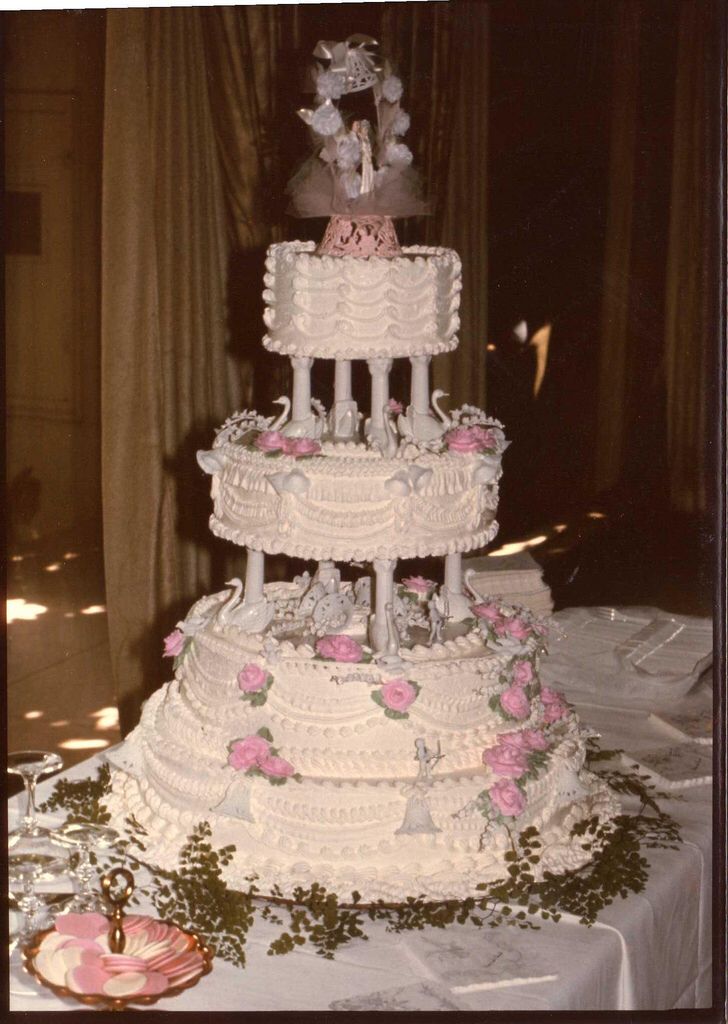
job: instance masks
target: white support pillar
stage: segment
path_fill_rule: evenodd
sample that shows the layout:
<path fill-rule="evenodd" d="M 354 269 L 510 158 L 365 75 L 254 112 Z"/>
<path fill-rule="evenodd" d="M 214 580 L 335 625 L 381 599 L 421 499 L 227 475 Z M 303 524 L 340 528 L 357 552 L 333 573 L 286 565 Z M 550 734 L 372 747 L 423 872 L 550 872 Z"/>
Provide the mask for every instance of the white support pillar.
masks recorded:
<path fill-rule="evenodd" d="M 373 563 L 376 576 L 374 613 L 370 618 L 370 643 L 375 652 L 386 650 L 389 632 L 387 617 L 387 605 L 393 605 L 394 585 L 393 576 L 396 565 L 396 560 L 388 559 L 376 559 Z"/>
<path fill-rule="evenodd" d="M 471 600 L 463 590 L 462 567 L 462 558 L 461 553 L 453 553 L 445 556 L 444 581 L 442 591 L 447 601 L 447 619 L 451 622 L 460 622 L 472 616 L 470 608 Z"/>
<path fill-rule="evenodd" d="M 462 558 L 461 553 L 453 553 L 445 556 L 445 565 L 444 582 L 449 594 L 463 594 L 462 577 Z"/>
<path fill-rule="evenodd" d="M 335 362 L 334 403 L 352 400 L 352 373 L 350 360 L 337 360 Z"/>
<path fill-rule="evenodd" d="M 431 356 L 427 355 L 410 356 L 411 370 L 411 396 L 410 403 L 415 412 L 421 415 L 428 415 L 430 408 L 429 367 Z"/>
<path fill-rule="evenodd" d="M 389 400 L 389 376 L 392 366 L 392 359 L 367 359 L 367 363 L 371 376 L 371 414 L 367 432 L 369 436 L 383 444 L 386 444 L 386 436 L 384 418 L 384 408 Z"/>
<path fill-rule="evenodd" d="M 301 421 L 309 417 L 311 413 L 311 384 L 310 373 L 313 362 L 312 357 L 291 357 L 291 363 L 293 371 L 292 419 Z"/>
<path fill-rule="evenodd" d="M 247 548 L 247 554 L 244 597 L 243 604 L 247 605 L 256 604 L 264 599 L 264 553 Z"/>
<path fill-rule="evenodd" d="M 352 396 L 352 377 L 351 360 L 335 360 L 334 400 L 328 421 L 330 433 L 337 439 L 350 439 L 357 437 L 358 427 L 358 407 Z"/>
<path fill-rule="evenodd" d="M 291 357 L 291 364 L 293 371 L 293 384 L 291 418 L 289 422 L 281 428 L 281 433 L 288 437 L 303 437 L 316 438 L 321 436 L 322 424 L 319 418 L 312 413 L 311 400 L 311 369 L 313 362 L 312 357 Z"/>
<path fill-rule="evenodd" d="M 333 587 L 331 592 L 337 593 L 339 589 L 340 577 L 340 572 L 333 560 L 322 560 L 318 562 L 318 567 L 315 579 L 326 587 L 333 582 Z"/>

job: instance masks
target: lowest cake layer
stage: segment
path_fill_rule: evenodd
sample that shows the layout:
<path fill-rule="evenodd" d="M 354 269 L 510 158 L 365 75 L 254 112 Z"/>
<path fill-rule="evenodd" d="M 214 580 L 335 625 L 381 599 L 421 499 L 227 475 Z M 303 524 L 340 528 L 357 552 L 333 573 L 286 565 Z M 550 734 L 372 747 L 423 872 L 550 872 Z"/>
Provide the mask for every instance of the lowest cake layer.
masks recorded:
<path fill-rule="evenodd" d="M 215 843 L 234 843 L 237 852 L 228 870 L 229 882 L 243 887 L 252 872 L 263 892 L 278 884 L 285 894 L 316 881 L 346 897 L 355 889 L 367 900 L 401 900 L 412 894 L 447 899 L 472 894 L 477 883 L 505 875 L 504 853 L 512 846 L 507 830 L 483 813 L 483 795 L 504 779 L 503 770 L 484 763 L 484 751 L 502 748 L 501 738 L 521 732 L 538 739 L 539 755 L 521 782 L 523 805 L 511 825 L 518 830 L 532 823 L 542 831 L 544 868 L 559 872 L 582 864 L 587 855 L 568 833 L 573 822 L 592 815 L 608 819 L 617 809 L 606 788 L 584 768 L 584 738 L 573 712 L 553 721 L 534 684 L 518 722 L 503 711 L 500 696 L 513 690 L 513 654 L 488 650 L 477 631 L 440 644 L 403 651 L 401 674 L 418 693 L 404 714 L 391 715 L 378 698 L 392 673 L 374 663 L 344 663 L 320 658 L 309 644 L 278 641 L 223 624 L 218 617 L 228 592 L 199 601 L 186 621 L 196 628 L 175 672 L 175 679 L 148 700 L 140 723 L 114 758 L 113 792 L 108 805 L 117 824 L 131 812 L 147 830 L 147 858 L 163 866 L 173 866 L 182 841 L 202 819 L 212 823 Z M 231 751 L 263 735 L 275 755 L 269 775 L 252 765 L 230 763 Z M 266 674 L 265 699 L 246 697 L 239 678 L 252 666 Z"/>

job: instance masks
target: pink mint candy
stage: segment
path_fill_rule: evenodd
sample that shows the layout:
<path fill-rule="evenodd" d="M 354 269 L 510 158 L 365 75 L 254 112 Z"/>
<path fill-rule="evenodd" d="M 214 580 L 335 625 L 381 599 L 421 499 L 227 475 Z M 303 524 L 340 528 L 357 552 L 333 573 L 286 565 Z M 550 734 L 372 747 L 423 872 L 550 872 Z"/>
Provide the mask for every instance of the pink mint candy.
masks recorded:
<path fill-rule="evenodd" d="M 100 967 L 88 965 L 79 965 L 67 971 L 66 978 L 66 986 L 73 991 L 83 994 L 102 994 L 105 990 L 106 983 L 110 981 L 112 976 Z"/>
<path fill-rule="evenodd" d="M 148 965 L 146 960 L 139 957 L 115 953 L 101 954 L 101 965 L 103 969 L 113 974 L 117 974 L 132 971 L 146 971 Z"/>
<path fill-rule="evenodd" d="M 100 935 L 109 932 L 109 921 L 105 916 L 97 913 L 67 913 L 57 917 L 55 923 L 55 929 L 60 934 L 83 939 L 94 939 Z"/>
<path fill-rule="evenodd" d="M 157 995 L 167 990 L 169 983 L 168 979 L 161 973 L 151 971 L 146 974 L 146 981 L 139 995 Z"/>
<path fill-rule="evenodd" d="M 103 984 L 102 992 L 107 995 L 115 997 L 129 997 L 141 994 L 147 983 L 148 977 L 146 971 L 135 971 L 111 976 L 107 976 L 107 980 Z"/>

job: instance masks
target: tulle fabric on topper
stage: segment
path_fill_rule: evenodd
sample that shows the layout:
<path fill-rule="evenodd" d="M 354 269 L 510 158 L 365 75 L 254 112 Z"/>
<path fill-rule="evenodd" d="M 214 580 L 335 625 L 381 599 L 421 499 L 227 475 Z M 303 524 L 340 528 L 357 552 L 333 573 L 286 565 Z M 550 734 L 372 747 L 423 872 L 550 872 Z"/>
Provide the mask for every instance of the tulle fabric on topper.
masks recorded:
<path fill-rule="evenodd" d="M 315 150 L 288 182 L 287 191 L 290 197 L 289 213 L 300 218 L 340 216 L 359 217 L 369 216 L 404 217 L 429 213 L 423 196 L 420 175 L 411 165 L 412 153 L 401 140 L 409 128 L 409 116 L 401 107 L 402 83 L 391 72 L 388 62 L 381 63 L 375 53 L 376 39 L 356 34 L 343 42 L 320 41 L 314 50 L 316 61 L 312 73 L 316 96 L 314 108 L 298 110 L 299 115 L 311 129 Z M 375 121 L 353 120 L 346 124 L 337 102 L 348 93 L 371 89 L 373 94 Z"/>

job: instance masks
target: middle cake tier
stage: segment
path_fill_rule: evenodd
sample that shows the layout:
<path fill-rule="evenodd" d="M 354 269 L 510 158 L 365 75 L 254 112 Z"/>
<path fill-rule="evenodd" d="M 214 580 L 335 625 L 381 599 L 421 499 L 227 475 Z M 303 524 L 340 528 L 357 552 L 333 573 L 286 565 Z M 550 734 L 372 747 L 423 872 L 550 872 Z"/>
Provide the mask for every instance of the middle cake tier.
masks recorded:
<path fill-rule="evenodd" d="M 500 455 L 419 452 L 416 448 L 391 458 L 357 443 L 323 443 L 321 454 L 303 459 L 285 455 L 272 456 L 236 442 L 218 439 L 212 451 L 197 456 L 211 475 L 214 510 L 209 523 L 213 533 L 235 543 L 271 554 L 281 553 L 306 559 L 343 561 L 422 557 L 472 551 L 489 543 L 497 533 L 498 480 L 501 474 Z"/>

